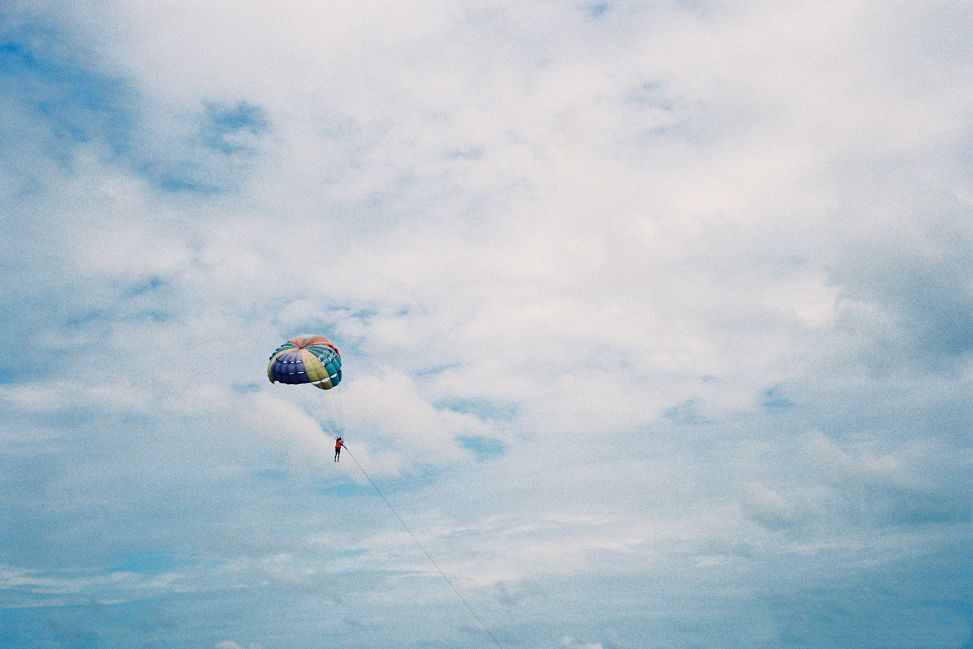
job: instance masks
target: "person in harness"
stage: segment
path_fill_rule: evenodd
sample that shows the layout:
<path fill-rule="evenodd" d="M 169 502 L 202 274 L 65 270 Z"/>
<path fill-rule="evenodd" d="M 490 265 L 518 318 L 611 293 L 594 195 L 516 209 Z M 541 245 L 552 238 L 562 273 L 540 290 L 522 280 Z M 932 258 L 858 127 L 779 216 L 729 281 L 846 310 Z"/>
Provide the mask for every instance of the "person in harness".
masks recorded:
<path fill-rule="evenodd" d="M 343 445 L 343 441 L 340 435 L 336 438 L 335 445 L 335 449 L 334 462 L 340 462 L 340 453 Z"/>

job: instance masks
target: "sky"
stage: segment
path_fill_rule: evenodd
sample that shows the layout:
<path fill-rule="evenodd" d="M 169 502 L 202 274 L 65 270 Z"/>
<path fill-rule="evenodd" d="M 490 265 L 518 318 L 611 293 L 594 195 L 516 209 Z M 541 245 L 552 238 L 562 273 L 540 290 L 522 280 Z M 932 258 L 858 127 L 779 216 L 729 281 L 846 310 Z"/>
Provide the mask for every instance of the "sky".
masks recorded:
<path fill-rule="evenodd" d="M 0 612 L 0 648 L 414 649 L 972 649 L 973 529 L 973 5 L 949 1 L 744 2 L 690 1 L 165 2 L 8 0 L 0 5 Z M 265 361 L 281 341 L 302 333 L 324 333 L 341 347 L 345 379 L 331 392 L 267 382 Z M 348 442 L 340 464 L 331 455 L 336 432 Z"/>

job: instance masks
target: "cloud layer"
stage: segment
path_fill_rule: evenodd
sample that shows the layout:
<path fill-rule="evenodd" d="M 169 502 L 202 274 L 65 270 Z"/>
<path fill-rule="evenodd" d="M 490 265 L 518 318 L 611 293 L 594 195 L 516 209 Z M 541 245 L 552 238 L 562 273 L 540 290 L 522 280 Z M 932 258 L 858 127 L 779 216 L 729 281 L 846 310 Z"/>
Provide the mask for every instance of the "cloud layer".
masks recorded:
<path fill-rule="evenodd" d="M 238 2 L 225 6 L 16 2 L 0 13 L 0 313 L 7 353 L 0 366 L 0 647 L 297 647 L 482 646 L 612 649 L 652 647 L 961 647 L 969 645 L 973 310 L 970 8 L 954 3 L 531 3 L 368 3 L 351 7 Z M 341 345 L 347 378 L 329 394 L 266 383 L 262 364 L 280 340 L 308 331 L 324 331 Z M 330 435 L 342 429 L 352 455 L 333 463 Z M 426 549 L 487 628 L 473 618 L 414 540 Z M 372 489 L 369 475 L 415 535 L 413 539 Z"/>

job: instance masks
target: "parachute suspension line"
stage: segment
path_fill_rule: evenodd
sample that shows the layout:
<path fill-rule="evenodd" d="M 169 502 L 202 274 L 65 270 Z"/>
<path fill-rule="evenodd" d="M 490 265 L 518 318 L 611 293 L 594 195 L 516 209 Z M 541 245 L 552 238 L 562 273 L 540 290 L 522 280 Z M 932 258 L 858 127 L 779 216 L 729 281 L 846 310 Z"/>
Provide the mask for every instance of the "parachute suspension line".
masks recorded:
<path fill-rule="evenodd" d="M 444 572 L 439 565 L 418 539 L 390 502 L 355 457 L 346 446 L 341 450 L 350 456 L 379 496 L 412 539 L 449 587 L 462 603 L 480 627 L 500 649 L 505 649 L 490 629 L 486 626 L 470 604 Z"/>
<path fill-rule="evenodd" d="M 316 391 L 305 396 L 306 402 L 311 404 L 312 415 L 316 414 L 323 432 L 335 436 L 344 435 L 344 425 L 343 410 L 341 406 L 341 395 L 328 393 L 321 395 Z"/>
<path fill-rule="evenodd" d="M 336 435 L 343 435 L 345 422 L 344 414 L 343 393 L 336 393 L 330 400 L 333 410 L 335 419 Z"/>

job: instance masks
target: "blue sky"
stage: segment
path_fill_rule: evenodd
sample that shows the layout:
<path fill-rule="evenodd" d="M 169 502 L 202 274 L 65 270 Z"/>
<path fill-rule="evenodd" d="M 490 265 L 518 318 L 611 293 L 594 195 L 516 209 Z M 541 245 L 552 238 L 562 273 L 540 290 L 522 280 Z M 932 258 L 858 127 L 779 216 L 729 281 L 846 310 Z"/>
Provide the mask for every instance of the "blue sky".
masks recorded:
<path fill-rule="evenodd" d="M 0 330 L 6 350 L 0 371 L 0 649 L 143 647 L 235 649 L 506 647 L 540 649 L 838 648 L 970 649 L 973 612 L 971 445 L 973 362 L 973 46 L 965 3 L 476 2 L 276 3 L 52 3 L 8 2 L 0 11 Z M 304 332 L 325 332 L 342 347 L 346 380 L 329 394 L 266 382 L 265 359 L 282 340 Z M 490 632 L 484 631 L 352 462 L 330 458 L 334 426 L 342 426 L 351 451 Z"/>

